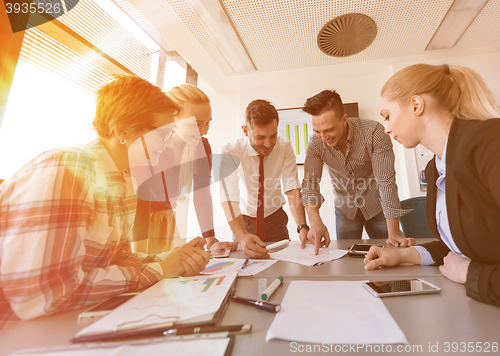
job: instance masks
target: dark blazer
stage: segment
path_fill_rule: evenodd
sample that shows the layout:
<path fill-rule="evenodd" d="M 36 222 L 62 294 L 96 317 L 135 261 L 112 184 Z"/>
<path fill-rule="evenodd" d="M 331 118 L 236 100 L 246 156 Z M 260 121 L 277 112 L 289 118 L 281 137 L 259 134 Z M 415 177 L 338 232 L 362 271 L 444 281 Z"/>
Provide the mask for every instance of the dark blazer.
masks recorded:
<path fill-rule="evenodd" d="M 500 118 L 483 121 L 468 121 L 455 119 L 452 124 L 448 140 L 446 159 L 446 202 L 451 233 L 454 241 L 462 253 L 471 259 L 465 284 L 467 296 L 479 301 L 500 306 Z M 439 238 L 436 217 L 436 200 L 437 188 L 435 183 L 439 175 L 433 158 L 428 164 L 425 171 L 428 186 L 426 211 L 428 224 L 435 235 Z M 437 265 L 443 264 L 443 259 L 450 251 L 442 241 L 422 244 L 430 253 Z"/>

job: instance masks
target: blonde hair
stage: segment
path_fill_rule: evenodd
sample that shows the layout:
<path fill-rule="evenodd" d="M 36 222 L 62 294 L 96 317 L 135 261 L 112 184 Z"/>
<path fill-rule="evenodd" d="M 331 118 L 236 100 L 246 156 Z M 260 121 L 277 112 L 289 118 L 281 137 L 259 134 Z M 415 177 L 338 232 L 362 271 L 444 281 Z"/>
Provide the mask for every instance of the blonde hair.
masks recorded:
<path fill-rule="evenodd" d="M 202 90 L 195 86 L 190 84 L 180 84 L 182 85 L 172 87 L 172 88 L 164 93 L 175 103 L 182 108 L 183 105 L 187 103 L 192 104 L 199 104 L 210 103 L 210 100 L 206 94 Z"/>
<path fill-rule="evenodd" d="M 491 92 L 480 75 L 468 67 L 441 65 L 437 66 L 425 64 L 417 64 L 405 68 L 394 74 L 386 83 L 382 89 L 381 94 L 389 99 L 405 103 L 409 101 L 413 95 L 419 95 L 426 94 L 431 96 L 438 105 L 452 113 L 457 118 L 471 120 L 484 120 L 500 116 L 500 112 Z"/>
<path fill-rule="evenodd" d="M 99 136 L 104 137 L 109 137 L 115 128 L 132 130 L 136 130 L 145 125 L 151 125 L 153 119 L 152 114 L 161 113 L 171 113 L 173 117 L 180 112 L 181 108 L 174 102 L 158 87 L 139 77 L 130 75 L 117 76 L 115 81 L 105 85 L 97 91 L 96 110 L 93 126 Z"/>
<path fill-rule="evenodd" d="M 183 109 L 186 104 L 210 104 L 210 100 L 206 94 L 202 90 L 195 86 L 190 84 L 183 84 L 173 87 L 164 93 L 182 109 L 177 115 L 181 114 Z M 184 146 L 181 158 L 181 162 L 179 176 L 179 194 L 186 187 L 186 193 L 191 192 L 194 173 L 195 147 L 188 144 Z"/>

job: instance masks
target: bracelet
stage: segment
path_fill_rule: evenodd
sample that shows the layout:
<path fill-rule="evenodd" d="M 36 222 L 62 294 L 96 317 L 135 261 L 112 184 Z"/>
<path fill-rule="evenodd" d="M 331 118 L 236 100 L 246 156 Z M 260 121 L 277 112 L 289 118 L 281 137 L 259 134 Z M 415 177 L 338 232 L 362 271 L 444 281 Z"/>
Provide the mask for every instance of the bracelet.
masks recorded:
<path fill-rule="evenodd" d="M 305 229 L 309 230 L 309 226 L 306 224 L 300 224 L 302 225 L 298 225 L 297 228 L 297 233 L 301 233 L 300 232 L 303 228 L 307 228 Z"/>

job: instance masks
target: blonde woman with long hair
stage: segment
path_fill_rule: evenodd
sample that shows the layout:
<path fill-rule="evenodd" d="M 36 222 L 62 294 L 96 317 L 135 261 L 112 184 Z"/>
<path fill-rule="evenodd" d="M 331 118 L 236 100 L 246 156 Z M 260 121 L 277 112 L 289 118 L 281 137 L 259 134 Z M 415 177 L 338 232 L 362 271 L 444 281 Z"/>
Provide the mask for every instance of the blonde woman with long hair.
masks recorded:
<path fill-rule="evenodd" d="M 439 241 L 409 248 L 396 250 L 372 247 L 365 259 L 365 268 L 370 269 L 407 263 L 437 265 L 444 276 L 455 282 L 464 284 L 468 296 L 479 301 L 500 306 L 500 186 L 497 181 L 500 176 L 500 113 L 491 93 L 480 76 L 470 68 L 455 66 L 418 64 L 403 69 L 391 77 L 382 89 L 381 114 L 385 121 L 385 131 L 406 148 L 412 148 L 421 143 L 436 155 L 426 167 L 425 173 L 428 186 L 426 211 L 428 224 Z"/>
<path fill-rule="evenodd" d="M 151 218 L 149 226 L 149 240 L 150 252 L 168 251 L 172 249 L 176 226 L 174 210 L 179 196 L 193 192 L 193 201 L 202 235 L 207 243 L 207 249 L 236 249 L 237 244 L 228 242 L 219 243 L 215 236 L 213 221 L 213 207 L 210 189 L 211 171 L 211 147 L 207 139 L 203 136 L 207 134 L 212 116 L 210 101 L 204 92 L 195 86 L 188 84 L 182 84 L 167 91 L 166 95 L 182 109 L 175 119 L 175 132 L 171 138 L 172 142 L 171 147 L 166 149 L 162 155 L 160 164 L 164 167 L 163 177 L 166 199 L 150 202 Z"/>

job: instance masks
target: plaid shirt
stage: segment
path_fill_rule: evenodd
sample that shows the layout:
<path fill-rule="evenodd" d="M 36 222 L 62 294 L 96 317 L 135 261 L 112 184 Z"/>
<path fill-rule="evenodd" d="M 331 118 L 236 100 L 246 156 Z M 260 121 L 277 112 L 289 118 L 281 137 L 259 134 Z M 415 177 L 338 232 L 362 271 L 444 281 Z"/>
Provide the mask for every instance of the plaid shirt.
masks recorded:
<path fill-rule="evenodd" d="M 26 320 L 65 310 L 74 309 L 98 302 L 117 294 L 147 287 L 162 279 L 162 269 L 155 256 L 140 256 L 130 252 L 131 231 L 136 205 L 136 199 L 130 178 L 119 172 L 114 162 L 100 141 L 96 140 L 85 146 L 53 150 L 43 153 L 24 166 L 9 179 L 0 185 L 0 325 L 14 312 L 19 318 Z"/>
<path fill-rule="evenodd" d="M 345 156 L 337 147 L 330 147 L 315 135 L 311 136 L 306 155 L 302 188 L 302 197 L 304 206 L 311 204 L 321 205 L 325 200 L 320 192 L 320 183 L 322 175 L 323 164 L 326 164 L 336 196 L 334 200 L 335 207 L 348 219 L 354 220 L 358 207 L 367 221 L 382 211 L 387 219 L 396 219 L 412 211 L 401 209 L 395 178 L 394 162 L 395 158 L 390 137 L 385 134 L 383 126 L 376 121 L 357 118 L 349 118 L 347 122 L 348 126 L 347 148 Z"/>

